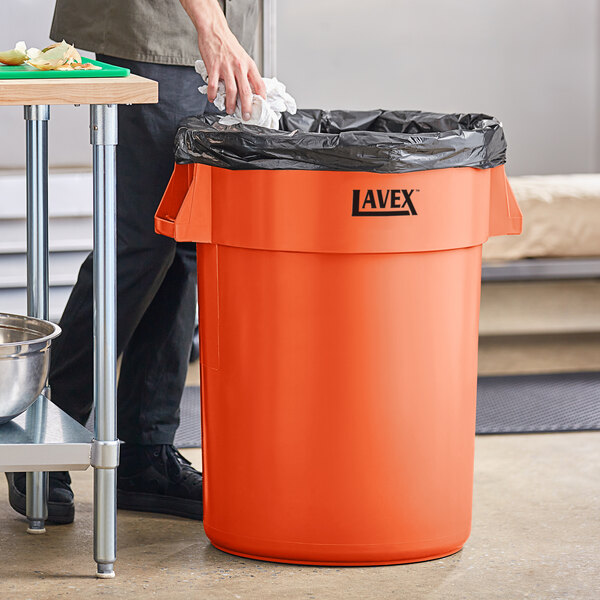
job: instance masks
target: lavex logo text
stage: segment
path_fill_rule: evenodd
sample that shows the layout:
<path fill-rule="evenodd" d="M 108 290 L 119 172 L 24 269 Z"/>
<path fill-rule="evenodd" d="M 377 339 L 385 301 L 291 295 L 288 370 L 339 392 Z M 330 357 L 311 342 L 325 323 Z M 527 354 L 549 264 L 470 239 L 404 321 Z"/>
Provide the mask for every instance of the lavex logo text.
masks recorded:
<path fill-rule="evenodd" d="M 416 216 L 417 212 L 414 206 L 412 198 L 413 194 L 421 190 L 416 189 L 369 189 L 363 192 L 360 190 L 353 190 L 353 195 L 352 216 Z"/>

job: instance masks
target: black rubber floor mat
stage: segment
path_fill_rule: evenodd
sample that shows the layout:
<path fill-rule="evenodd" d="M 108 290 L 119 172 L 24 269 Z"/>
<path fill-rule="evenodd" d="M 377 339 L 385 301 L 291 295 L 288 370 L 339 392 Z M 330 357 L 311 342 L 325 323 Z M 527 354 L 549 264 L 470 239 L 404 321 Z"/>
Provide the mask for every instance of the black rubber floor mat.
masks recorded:
<path fill-rule="evenodd" d="M 551 432 L 565 431 L 600 430 L 600 373 L 593 372 L 569 373 L 482 377 L 478 380 L 478 395 L 476 433 L 485 434 L 504 433 Z"/>
<path fill-rule="evenodd" d="M 600 430 L 600 373 L 583 373 L 551 374 L 481 377 L 478 382 L 478 393 L 476 433 L 483 434 Z M 175 445 L 179 447 L 199 447 L 201 443 L 200 420 L 200 393 L 198 387 L 186 387 L 181 406 L 181 424 L 176 434 Z"/>
<path fill-rule="evenodd" d="M 176 433 L 174 445 L 179 448 L 201 447 L 201 422 L 200 399 L 200 388 L 196 386 L 189 386 L 184 389 L 181 405 L 180 425 Z"/>
<path fill-rule="evenodd" d="M 190 448 L 201 447 L 201 422 L 200 399 L 200 388 L 195 386 L 185 387 L 180 408 L 180 425 L 176 433 L 174 444 L 179 448 Z M 93 410 L 86 424 L 86 428 L 93 433 L 94 431 L 94 412 Z"/>

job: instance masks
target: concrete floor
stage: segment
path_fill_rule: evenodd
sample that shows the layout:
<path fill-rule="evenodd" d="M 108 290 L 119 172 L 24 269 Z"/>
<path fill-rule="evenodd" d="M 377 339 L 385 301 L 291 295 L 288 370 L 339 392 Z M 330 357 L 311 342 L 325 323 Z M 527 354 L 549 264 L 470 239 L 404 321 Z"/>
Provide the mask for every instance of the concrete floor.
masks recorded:
<path fill-rule="evenodd" d="M 263 600 L 298 599 L 514 600 L 524 598 L 539 600 L 594 600 L 599 597 L 600 565 L 600 432 L 553 434 L 479 436 L 476 441 L 473 532 L 463 551 L 444 559 L 416 564 L 374 568 L 325 568 L 292 566 L 247 560 L 222 553 L 209 545 L 200 522 L 135 513 L 119 512 L 119 547 L 116 580 L 96 581 L 92 556 L 92 471 L 73 474 L 78 513 L 74 525 L 49 527 L 46 536 L 30 536 L 25 533 L 25 522 L 8 507 L 4 477 L 0 484 L 0 599 L 5 600 L 21 599 L 50 600 L 67 598 L 92 600 L 96 598 L 225 599 Z M 199 465 L 200 450 L 188 450 L 184 452 Z"/>

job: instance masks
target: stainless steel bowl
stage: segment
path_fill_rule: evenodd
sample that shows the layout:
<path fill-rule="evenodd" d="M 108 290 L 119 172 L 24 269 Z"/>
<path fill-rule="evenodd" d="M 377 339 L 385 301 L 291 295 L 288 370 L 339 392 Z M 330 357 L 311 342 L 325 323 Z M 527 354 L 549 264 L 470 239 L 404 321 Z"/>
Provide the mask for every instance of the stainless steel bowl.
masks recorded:
<path fill-rule="evenodd" d="M 61 333 L 60 327 L 51 322 L 26 316 L 0 313 L 0 424 L 5 423 L 22 413 L 35 401 L 42 391 L 48 376 L 51 340 Z"/>

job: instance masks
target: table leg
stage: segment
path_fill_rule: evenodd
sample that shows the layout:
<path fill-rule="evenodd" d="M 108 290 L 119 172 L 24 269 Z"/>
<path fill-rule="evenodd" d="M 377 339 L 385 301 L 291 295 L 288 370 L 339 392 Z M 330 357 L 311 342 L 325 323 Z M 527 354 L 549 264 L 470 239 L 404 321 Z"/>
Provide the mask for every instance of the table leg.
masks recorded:
<path fill-rule="evenodd" d="M 48 131 L 49 105 L 24 106 L 24 117 L 26 121 L 26 171 L 27 193 L 27 309 L 28 315 L 47 320 L 49 316 L 48 237 Z M 28 533 L 37 534 L 45 532 L 45 522 L 47 518 L 48 473 L 33 472 L 26 475 L 26 514 L 29 522 Z M 46 389 L 34 409 L 42 415 L 45 411 L 48 393 Z"/>
<path fill-rule="evenodd" d="M 94 469 L 94 557 L 97 564 L 97 576 L 101 578 L 114 577 L 114 563 L 116 559 L 116 477 L 119 443 L 116 437 L 116 156 L 117 134 L 117 105 L 92 105 L 90 115 L 91 143 L 93 147 L 94 215 L 94 371 L 95 437 L 92 447 L 92 465 Z"/>

